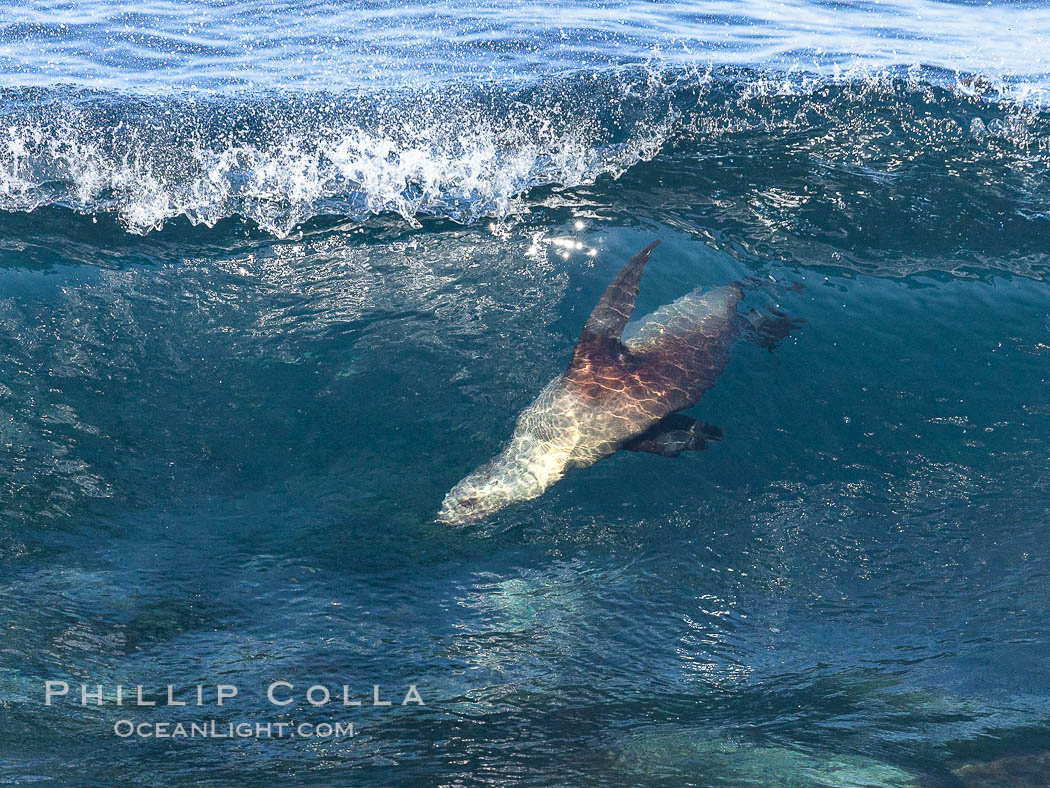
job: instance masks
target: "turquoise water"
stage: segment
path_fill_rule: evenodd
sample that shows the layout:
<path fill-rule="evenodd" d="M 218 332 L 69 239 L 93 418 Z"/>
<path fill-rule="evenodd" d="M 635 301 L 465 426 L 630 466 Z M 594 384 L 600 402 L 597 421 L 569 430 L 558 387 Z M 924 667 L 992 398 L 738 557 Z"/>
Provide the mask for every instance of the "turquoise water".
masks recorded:
<path fill-rule="evenodd" d="M 1050 771 L 1049 557 L 1050 473 L 1050 119 L 1045 108 L 1047 7 L 1037 4 L 563 4 L 471 4 L 151 3 L 132 13 L 107 3 L 35 3 L 0 9 L 0 783 L 103 785 L 475 784 L 961 786 L 1046 785 Z M 622 452 L 483 522 L 455 530 L 432 522 L 446 491 L 505 442 L 518 414 L 567 363 L 586 315 L 625 259 L 656 238 L 636 312 L 642 315 L 694 289 L 752 277 L 770 283 L 747 297 L 807 321 L 773 352 L 743 342 L 692 415 L 725 428 L 720 444 L 673 459 Z M 354 735 L 185 739 L 117 735 L 119 723 L 355 723 Z M 115 706 L 116 685 L 140 685 L 158 707 Z M 105 705 L 79 705 L 79 684 L 104 685 Z M 314 708 L 304 696 L 312 684 L 329 686 L 337 702 Z M 287 707 L 266 699 L 274 681 L 293 683 Z M 67 682 L 71 693 L 44 705 L 47 680 Z M 214 685 L 236 685 L 238 697 L 216 706 Z M 426 705 L 399 704 L 414 684 Z M 164 706 L 167 685 L 190 706 Z M 342 706 L 342 684 L 365 705 Z M 390 708 L 370 704 L 375 684 Z"/>

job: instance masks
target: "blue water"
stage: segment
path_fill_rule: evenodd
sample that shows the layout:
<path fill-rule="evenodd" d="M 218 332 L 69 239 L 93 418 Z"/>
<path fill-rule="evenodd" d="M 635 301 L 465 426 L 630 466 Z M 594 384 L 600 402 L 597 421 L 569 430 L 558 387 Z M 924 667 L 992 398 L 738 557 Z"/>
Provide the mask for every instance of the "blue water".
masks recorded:
<path fill-rule="evenodd" d="M 25 2 L 0 9 L 0 784 L 99 785 L 497 785 L 1044 786 L 1050 784 L 1050 211 L 1050 6 L 1042 3 L 494 3 L 167 2 L 128 6 L 105 2 Z M 567 363 L 586 315 L 623 261 L 653 239 L 661 240 L 643 279 L 639 316 L 692 290 L 751 277 L 769 283 L 748 298 L 807 321 L 773 352 L 744 343 L 692 415 L 726 429 L 722 443 L 675 459 L 620 453 L 481 523 L 453 530 L 432 521 L 448 488 L 501 447 L 519 413 Z M 355 723 L 355 736 L 188 739 L 117 735 L 118 723 Z M 158 707 L 115 706 L 116 685 L 142 686 Z M 342 707 L 342 684 L 367 701 L 377 683 L 393 707 Z M 314 708 L 304 696 L 313 683 L 329 686 L 338 702 Z M 104 685 L 105 705 L 79 705 L 79 684 Z M 268 685 L 293 683 L 290 706 L 269 703 Z M 47 680 L 67 682 L 70 693 L 45 706 Z M 217 707 L 214 685 L 237 685 L 239 696 Z M 190 706 L 164 706 L 167 684 Z M 426 705 L 399 705 L 414 684 Z M 196 684 L 207 686 L 207 705 L 192 706 Z"/>

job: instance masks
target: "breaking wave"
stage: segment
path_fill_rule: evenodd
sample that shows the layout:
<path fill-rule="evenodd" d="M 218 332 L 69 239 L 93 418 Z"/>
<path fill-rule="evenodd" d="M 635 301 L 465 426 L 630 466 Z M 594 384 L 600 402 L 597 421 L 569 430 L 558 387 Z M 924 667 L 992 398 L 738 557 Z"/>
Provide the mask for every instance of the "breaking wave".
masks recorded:
<path fill-rule="evenodd" d="M 661 79 L 642 74 L 624 78 L 583 75 L 514 92 L 498 88 L 356 95 L 258 96 L 248 99 L 184 97 L 146 98 L 74 89 L 9 91 L 3 96 L 0 147 L 0 209 L 26 211 L 45 205 L 61 205 L 84 213 L 115 212 L 130 232 L 144 233 L 182 215 L 195 224 L 211 225 L 229 216 L 241 216 L 282 237 L 306 219 L 327 213 L 362 220 L 371 215 L 396 212 L 411 223 L 424 216 L 440 216 L 466 223 L 488 216 L 501 217 L 520 209 L 519 198 L 537 185 L 576 186 L 604 174 L 617 175 L 638 161 L 653 157 L 675 127 L 676 112 L 667 99 L 674 93 Z"/>
<path fill-rule="evenodd" d="M 0 93 L 0 211 L 29 211 L 51 204 L 86 214 L 114 213 L 129 232 L 144 234 L 179 216 L 207 226 L 237 215 L 282 238 L 311 217 L 330 215 L 361 221 L 380 214 L 396 214 L 413 224 L 432 216 L 467 223 L 528 213 L 540 187 L 572 189 L 612 183 L 631 168 L 632 202 L 641 208 L 658 199 L 711 210 L 713 218 L 748 226 L 752 243 L 766 232 L 772 246 L 783 229 L 799 236 L 856 232 L 882 214 L 904 214 L 905 226 L 920 227 L 919 212 L 951 224 L 980 210 L 983 228 L 993 213 L 997 225 L 1045 229 L 1050 188 L 1050 124 L 1038 90 L 933 69 L 823 76 L 735 69 L 657 71 L 634 67 L 549 77 L 529 86 L 457 85 L 386 92 L 267 94 L 239 97 L 186 94 L 150 97 L 72 87 L 6 89 Z M 816 203 L 823 212 L 806 218 Z"/>

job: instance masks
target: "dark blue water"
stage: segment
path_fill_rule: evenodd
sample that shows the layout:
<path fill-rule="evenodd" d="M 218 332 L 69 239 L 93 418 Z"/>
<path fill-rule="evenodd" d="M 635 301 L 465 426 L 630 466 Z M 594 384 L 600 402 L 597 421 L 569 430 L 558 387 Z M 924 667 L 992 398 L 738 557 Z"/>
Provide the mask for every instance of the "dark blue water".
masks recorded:
<path fill-rule="evenodd" d="M 1045 4 L 851 3 L 249 3 L 164 1 L 129 8 L 103 2 L 34 2 L 0 8 L 0 784 L 205 785 L 491 785 L 1044 786 L 1050 783 L 1050 219 L 1049 8 Z M 675 459 L 620 453 L 483 522 L 455 530 L 432 522 L 446 491 L 505 442 L 519 413 L 568 362 L 581 326 L 607 283 L 631 253 L 661 239 L 643 279 L 639 316 L 694 289 L 752 277 L 770 284 L 748 296 L 807 322 L 772 352 L 744 342 L 692 415 L 725 428 L 722 443 Z M 117 735 L 127 724 L 355 723 L 354 735 L 208 738 Z M 139 686 L 158 706 L 116 705 L 116 685 Z M 80 684 L 103 685 L 103 705 L 80 705 Z M 310 685 L 326 685 L 334 702 L 315 708 L 305 697 Z M 44 705 L 47 680 L 67 682 L 70 693 Z M 216 705 L 216 684 L 236 685 L 238 697 Z M 400 704 L 413 684 L 426 705 Z"/>

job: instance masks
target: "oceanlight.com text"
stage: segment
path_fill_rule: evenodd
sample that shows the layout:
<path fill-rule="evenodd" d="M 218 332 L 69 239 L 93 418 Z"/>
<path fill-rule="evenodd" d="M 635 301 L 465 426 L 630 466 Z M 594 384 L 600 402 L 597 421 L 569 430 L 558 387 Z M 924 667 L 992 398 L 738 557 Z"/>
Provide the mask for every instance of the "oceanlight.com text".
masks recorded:
<path fill-rule="evenodd" d="M 139 722 L 124 719 L 114 722 L 113 733 L 122 738 L 159 739 L 242 739 L 255 738 L 278 739 L 318 739 L 351 738 L 356 735 L 355 723 L 338 721 L 314 723 L 306 722 L 223 722 L 215 720 L 208 720 L 197 722 Z"/>

